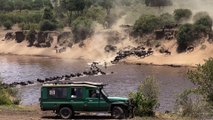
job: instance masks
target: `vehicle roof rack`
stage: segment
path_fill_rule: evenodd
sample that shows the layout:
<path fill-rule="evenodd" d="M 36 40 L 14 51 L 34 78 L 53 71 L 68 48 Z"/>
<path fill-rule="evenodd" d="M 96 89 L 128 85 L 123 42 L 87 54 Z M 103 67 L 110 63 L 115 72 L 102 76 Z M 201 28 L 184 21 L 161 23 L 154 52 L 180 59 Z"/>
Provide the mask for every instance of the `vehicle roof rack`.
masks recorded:
<path fill-rule="evenodd" d="M 93 82 L 84 81 L 80 81 L 78 82 L 54 82 L 44 83 L 44 85 L 51 84 L 59 85 L 62 84 L 84 84 L 96 86 L 104 86 L 108 84 L 99 83 Z"/>

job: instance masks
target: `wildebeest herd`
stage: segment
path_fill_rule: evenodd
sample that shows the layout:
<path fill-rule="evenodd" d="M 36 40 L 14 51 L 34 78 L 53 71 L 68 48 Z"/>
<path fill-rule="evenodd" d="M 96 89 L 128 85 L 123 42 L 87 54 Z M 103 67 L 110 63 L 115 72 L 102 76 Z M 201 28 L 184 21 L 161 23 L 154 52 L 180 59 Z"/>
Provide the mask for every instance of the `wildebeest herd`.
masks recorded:
<path fill-rule="evenodd" d="M 80 73 L 81 72 L 77 73 L 73 73 L 60 76 L 56 76 L 43 79 L 38 78 L 36 81 L 30 81 L 14 82 L 9 84 L 5 83 L 2 83 L 2 84 L 5 88 L 10 87 L 15 87 L 19 85 L 21 86 L 25 86 L 34 84 L 45 83 L 57 82 L 64 81 L 69 81 L 73 79 L 71 78 L 76 78 L 86 76 L 102 75 L 106 75 L 106 73 L 99 68 L 99 66 L 98 68 L 94 62 L 92 65 L 91 63 L 91 66 L 89 70 L 85 70 L 84 72 Z"/>
<path fill-rule="evenodd" d="M 114 64 L 127 57 L 132 55 L 142 58 L 152 55 L 154 52 L 151 47 L 150 49 L 149 47 L 146 51 L 146 48 L 142 46 L 137 46 L 139 47 L 135 47 L 128 49 L 130 50 L 122 50 L 118 52 L 116 57 L 115 57 L 113 61 L 110 61 Z"/>

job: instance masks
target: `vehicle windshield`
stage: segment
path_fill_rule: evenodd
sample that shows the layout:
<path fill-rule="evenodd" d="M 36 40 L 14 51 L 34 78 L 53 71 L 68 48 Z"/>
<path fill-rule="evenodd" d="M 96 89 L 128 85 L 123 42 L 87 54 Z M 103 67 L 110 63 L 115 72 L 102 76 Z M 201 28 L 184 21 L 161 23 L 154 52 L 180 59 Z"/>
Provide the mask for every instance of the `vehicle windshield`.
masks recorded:
<path fill-rule="evenodd" d="M 102 94 L 107 97 L 108 97 L 108 94 L 106 93 L 104 89 L 101 89 Z"/>

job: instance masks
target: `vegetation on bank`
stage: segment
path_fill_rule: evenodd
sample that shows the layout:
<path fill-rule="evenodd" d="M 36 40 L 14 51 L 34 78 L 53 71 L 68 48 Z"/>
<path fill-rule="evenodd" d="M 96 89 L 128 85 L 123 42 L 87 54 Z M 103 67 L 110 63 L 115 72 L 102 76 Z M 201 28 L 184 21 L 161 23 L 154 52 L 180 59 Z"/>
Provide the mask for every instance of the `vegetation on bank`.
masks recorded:
<path fill-rule="evenodd" d="M 192 70 L 189 70 L 187 74 L 188 78 L 195 86 L 196 87 L 185 91 L 181 94 L 180 95 L 176 102 L 177 104 L 177 108 L 176 110 L 179 115 L 184 116 L 195 118 L 202 119 L 210 117 L 211 118 L 213 114 L 213 96 L 212 92 L 213 88 L 213 58 L 209 58 L 203 65 L 198 65 L 196 69 Z"/>
<path fill-rule="evenodd" d="M 152 77 L 147 77 L 144 81 L 144 82 L 140 84 L 136 92 L 130 93 L 130 97 L 135 105 L 135 115 L 141 117 L 143 118 L 141 119 L 151 119 L 149 120 L 156 119 L 161 118 L 161 119 L 165 118 L 169 119 L 178 119 L 182 120 L 187 119 L 185 120 L 194 119 L 202 119 L 211 118 L 213 114 L 213 92 L 212 94 L 213 88 L 213 58 L 209 58 L 203 65 L 198 65 L 196 69 L 189 70 L 187 74 L 188 79 L 195 85 L 195 88 L 192 88 L 184 91 L 184 92 L 177 96 L 176 103 L 174 111 L 174 113 L 169 112 L 165 114 L 160 113 L 156 113 L 155 110 L 158 105 L 158 90 L 159 92 L 157 81 Z M 151 117 L 146 118 L 146 116 L 153 116 L 150 118 Z"/>
<path fill-rule="evenodd" d="M 133 102 L 135 106 L 135 115 L 138 116 L 142 117 L 147 116 L 154 116 L 155 114 L 155 110 L 158 106 L 158 91 L 159 93 L 157 81 L 156 82 L 155 78 L 148 76 L 150 77 L 145 78 L 144 82 L 139 85 L 137 91 L 135 92 L 130 93 L 130 98 Z"/>
<path fill-rule="evenodd" d="M 2 84 L 1 78 L 0 80 L 0 105 L 18 105 L 20 102 L 20 100 L 17 96 L 17 90 L 14 89 L 16 88 L 6 87 Z"/>
<path fill-rule="evenodd" d="M 132 35 L 137 36 L 143 36 L 147 34 L 151 34 L 155 31 L 161 29 L 170 29 L 175 28 L 177 31 L 175 38 L 176 36 L 178 46 L 177 51 L 178 52 L 185 52 L 189 46 L 196 46 L 200 43 L 203 42 L 201 38 L 211 36 L 212 30 L 212 19 L 208 14 L 204 12 L 200 12 L 194 15 L 194 23 L 187 23 L 186 21 L 190 19 L 191 19 L 192 13 L 189 9 L 175 9 L 173 15 L 168 13 L 161 14 L 160 16 L 148 15 L 143 15 L 137 20 L 136 21 L 133 27 L 132 34 Z M 182 23 L 184 24 L 179 24 Z"/>

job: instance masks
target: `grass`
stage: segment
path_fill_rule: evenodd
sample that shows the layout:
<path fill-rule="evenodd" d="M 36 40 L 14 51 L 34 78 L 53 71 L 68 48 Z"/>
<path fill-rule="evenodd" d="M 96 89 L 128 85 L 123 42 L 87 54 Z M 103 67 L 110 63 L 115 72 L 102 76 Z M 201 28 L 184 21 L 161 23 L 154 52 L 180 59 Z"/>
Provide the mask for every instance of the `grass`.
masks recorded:
<path fill-rule="evenodd" d="M 35 106 L 29 106 L 15 105 L 1 105 L 0 108 L 0 112 L 3 111 L 7 110 L 6 111 L 8 110 L 9 111 L 32 111 L 36 109 Z"/>

